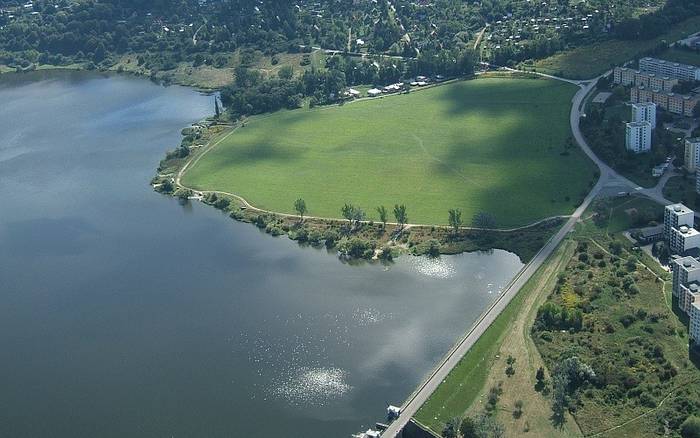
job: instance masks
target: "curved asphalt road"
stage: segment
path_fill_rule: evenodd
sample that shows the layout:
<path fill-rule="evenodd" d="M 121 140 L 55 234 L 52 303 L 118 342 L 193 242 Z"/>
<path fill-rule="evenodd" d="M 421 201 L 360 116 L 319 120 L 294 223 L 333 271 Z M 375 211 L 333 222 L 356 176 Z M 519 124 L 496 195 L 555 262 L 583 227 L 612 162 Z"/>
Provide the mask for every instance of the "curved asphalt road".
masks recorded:
<path fill-rule="evenodd" d="M 576 84 L 581 88 L 573 98 L 570 118 L 571 130 L 576 141 L 589 158 L 596 164 L 600 172 L 599 180 L 581 204 L 563 226 L 540 250 L 533 258 L 515 277 L 496 301 L 481 317 L 473 327 L 448 353 L 428 377 L 403 404 L 400 416 L 390 424 L 388 429 L 382 433 L 382 438 L 395 438 L 403 428 L 485 331 L 505 308 L 515 295 L 552 253 L 564 238 L 571 232 L 585 210 L 604 187 L 609 186 L 626 188 L 634 193 L 646 196 L 658 202 L 666 204 L 671 203 L 663 197 L 658 186 L 650 189 L 644 189 L 616 172 L 596 156 L 587 143 L 579 127 L 584 99 L 595 86 L 598 78 L 585 81 L 577 81 L 541 74 L 541 76 Z"/>

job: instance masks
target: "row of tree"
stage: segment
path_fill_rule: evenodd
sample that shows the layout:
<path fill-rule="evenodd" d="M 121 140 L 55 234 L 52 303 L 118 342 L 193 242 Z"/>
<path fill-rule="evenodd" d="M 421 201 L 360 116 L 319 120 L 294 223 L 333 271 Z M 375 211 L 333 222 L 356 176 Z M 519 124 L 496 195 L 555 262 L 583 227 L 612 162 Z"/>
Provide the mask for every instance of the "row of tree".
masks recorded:
<path fill-rule="evenodd" d="M 361 208 L 350 203 L 346 203 L 340 210 L 342 217 L 355 226 L 366 220 L 366 212 Z M 477 213 L 473 219 L 473 225 L 478 228 L 490 229 L 495 227 L 495 219 L 490 215 L 486 213 Z M 463 225 L 462 214 L 461 209 L 450 209 L 448 212 L 448 222 L 450 226 L 456 234 Z M 405 204 L 395 204 L 392 212 L 397 224 L 401 227 L 405 226 L 408 222 L 407 210 Z M 302 221 L 308 212 L 308 208 L 306 202 L 303 198 L 299 198 L 294 203 L 294 209 Z M 385 206 L 381 205 L 375 209 L 379 219 L 385 229 L 388 222 L 389 216 L 389 212 Z"/>

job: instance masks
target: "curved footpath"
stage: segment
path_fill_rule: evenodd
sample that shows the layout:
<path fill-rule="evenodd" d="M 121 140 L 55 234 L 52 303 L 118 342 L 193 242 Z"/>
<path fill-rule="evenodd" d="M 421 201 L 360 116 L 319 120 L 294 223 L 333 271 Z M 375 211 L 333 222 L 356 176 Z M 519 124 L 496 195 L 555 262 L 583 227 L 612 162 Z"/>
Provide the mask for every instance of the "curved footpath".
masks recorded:
<path fill-rule="evenodd" d="M 581 87 L 573 98 L 570 119 L 571 129 L 576 141 L 589 158 L 598 166 L 600 173 L 599 180 L 581 204 L 562 227 L 540 250 L 526 266 L 516 275 L 496 301 L 480 318 L 468 333 L 455 345 L 427 378 L 404 403 L 399 417 L 390 424 L 388 429 L 382 433 L 382 437 L 395 438 L 399 433 L 485 331 L 495 320 L 534 273 L 538 270 L 566 236 L 571 232 L 583 213 L 605 186 L 626 187 L 638 194 L 646 196 L 658 202 L 667 204 L 672 202 L 665 199 L 658 188 L 643 189 L 628 179 L 620 175 L 597 157 L 587 143 L 579 127 L 585 98 L 595 88 L 598 77 L 585 81 L 576 81 L 539 73 L 540 76 L 572 83 Z"/>

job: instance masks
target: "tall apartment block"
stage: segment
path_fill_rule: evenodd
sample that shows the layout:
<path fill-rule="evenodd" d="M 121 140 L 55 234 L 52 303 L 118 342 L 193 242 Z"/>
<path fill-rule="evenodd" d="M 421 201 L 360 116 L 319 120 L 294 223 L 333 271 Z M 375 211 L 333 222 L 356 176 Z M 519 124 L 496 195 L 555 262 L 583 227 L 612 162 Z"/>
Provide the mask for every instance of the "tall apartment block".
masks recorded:
<path fill-rule="evenodd" d="M 664 212 L 664 237 L 667 241 L 671 241 L 672 235 L 672 230 L 680 228 L 681 226 L 692 227 L 694 226 L 694 212 L 684 205 L 679 203 L 666 206 Z"/>
<path fill-rule="evenodd" d="M 645 122 L 631 122 L 626 124 L 626 149 L 636 154 L 646 152 L 651 149 L 652 133 L 652 126 L 649 122 L 643 121 Z"/>

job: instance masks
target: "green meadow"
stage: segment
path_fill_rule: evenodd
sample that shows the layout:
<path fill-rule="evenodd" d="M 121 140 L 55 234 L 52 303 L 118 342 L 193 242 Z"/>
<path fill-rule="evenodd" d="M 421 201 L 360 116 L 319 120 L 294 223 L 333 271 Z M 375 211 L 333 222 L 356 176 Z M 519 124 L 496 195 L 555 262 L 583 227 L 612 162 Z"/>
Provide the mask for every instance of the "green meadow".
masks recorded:
<path fill-rule="evenodd" d="M 339 218 L 342 204 L 352 203 L 364 209 L 370 218 L 376 219 L 375 208 L 383 204 L 389 209 L 398 202 L 406 205 L 410 224 L 447 224 L 449 209 L 460 208 L 468 224 L 477 212 L 491 213 L 500 227 L 524 225 L 545 217 L 570 213 L 586 193 L 595 177 L 593 165 L 570 140 L 569 116 L 571 100 L 576 91 L 574 85 L 543 79 L 482 78 L 443 85 L 406 94 L 353 102 L 340 106 L 285 111 L 253 118 L 202 157 L 183 177 L 183 184 L 201 190 L 218 190 L 238 194 L 257 207 L 278 212 L 293 213 L 294 199 L 303 198 L 308 206 L 308 215 Z"/>

